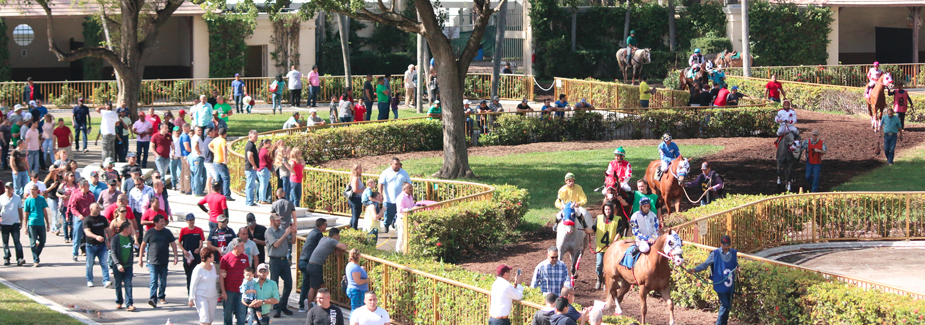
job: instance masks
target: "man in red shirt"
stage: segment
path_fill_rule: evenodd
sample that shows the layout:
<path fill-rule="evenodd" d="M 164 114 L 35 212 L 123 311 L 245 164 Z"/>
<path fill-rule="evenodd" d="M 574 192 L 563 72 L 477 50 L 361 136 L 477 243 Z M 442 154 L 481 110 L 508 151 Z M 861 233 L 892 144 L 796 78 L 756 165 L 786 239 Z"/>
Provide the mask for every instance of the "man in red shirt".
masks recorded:
<path fill-rule="evenodd" d="M 777 81 L 776 75 L 772 75 L 770 81 L 765 85 L 766 91 L 766 95 L 768 99 L 780 103 L 782 98 L 786 98 L 786 94 L 783 88 L 781 83 Z"/>
<path fill-rule="evenodd" d="M 79 191 L 73 191 L 69 199 L 66 212 L 71 215 L 74 225 L 75 229 L 82 229 L 83 222 L 90 214 L 90 205 L 95 202 L 95 197 L 91 191 L 90 193 L 89 183 L 85 178 L 79 181 Z M 75 236 L 73 240 L 72 260 L 76 262 L 78 256 L 77 251 L 83 244 L 85 235 L 83 231 L 75 231 Z"/>
<path fill-rule="evenodd" d="M 126 194 L 119 194 L 116 203 L 108 206 L 104 209 L 103 215 L 108 221 L 112 222 L 115 217 L 115 212 L 119 209 L 125 209 L 125 218 L 133 225 L 137 233 L 139 228 L 138 220 L 136 220 L 134 214 L 132 210 L 128 205 L 128 198 Z M 136 239 L 140 241 L 141 237 Z"/>
<path fill-rule="evenodd" d="M 223 302 L 224 324 L 232 324 L 232 318 L 236 316 L 238 324 L 243 324 L 246 312 L 246 308 L 241 301 L 241 294 L 239 289 L 244 279 L 244 271 L 248 264 L 248 258 L 245 252 L 245 244 L 240 238 L 234 238 L 229 245 L 232 249 L 228 253 L 221 257 L 220 264 L 220 268 L 224 276 L 219 277 L 221 292 L 221 297 Z"/>
<path fill-rule="evenodd" d="M 213 191 L 198 202 L 198 205 L 202 211 L 209 213 L 209 224 L 210 232 L 218 227 L 217 218 L 219 215 L 223 215 L 227 218 L 229 215 L 229 210 L 225 196 L 221 194 L 221 183 L 213 183 L 212 186 Z M 208 204 L 208 208 L 204 205 Z"/>
<path fill-rule="evenodd" d="M 148 122 L 150 122 L 152 126 L 152 130 L 159 130 L 159 126 L 161 122 L 161 118 L 154 113 L 154 108 L 150 108 L 145 118 Z"/>
<path fill-rule="evenodd" d="M 66 127 L 62 118 L 58 118 L 58 126 L 54 129 L 53 134 L 54 136 L 53 141 L 57 141 L 57 145 L 53 146 L 56 148 L 55 153 L 59 150 L 66 150 L 68 158 L 73 158 L 72 153 L 71 144 L 73 141 L 73 135 L 70 128 Z"/>
<path fill-rule="evenodd" d="M 728 87 L 724 87 L 720 89 L 714 102 L 714 106 L 725 106 L 727 103 L 727 97 L 729 93 Z"/>
<path fill-rule="evenodd" d="M 155 164 L 158 171 L 161 175 L 167 175 L 169 170 L 170 157 L 170 153 L 173 142 L 168 130 L 168 126 L 166 123 L 161 125 L 157 133 L 152 136 L 151 143 L 156 154 Z"/>
<path fill-rule="evenodd" d="M 166 212 L 160 208 L 160 199 L 157 197 L 152 197 L 150 204 L 150 208 L 143 213 L 141 217 L 141 224 L 145 226 L 145 231 L 149 230 L 155 226 L 154 220 L 156 215 L 162 215 L 169 224 L 169 219 Z"/>

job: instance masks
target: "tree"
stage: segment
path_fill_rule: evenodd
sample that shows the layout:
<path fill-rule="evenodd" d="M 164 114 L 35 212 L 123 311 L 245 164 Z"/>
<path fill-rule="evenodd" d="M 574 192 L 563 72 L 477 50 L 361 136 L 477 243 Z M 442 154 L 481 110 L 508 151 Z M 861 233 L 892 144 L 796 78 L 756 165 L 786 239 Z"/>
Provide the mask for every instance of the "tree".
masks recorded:
<path fill-rule="evenodd" d="M 309 15 L 319 11 L 337 12 L 357 19 L 390 25 L 407 32 L 421 34 L 429 46 L 435 61 L 437 76 L 440 81 L 444 128 L 443 147 L 444 145 L 443 167 L 433 176 L 443 178 L 475 177 L 468 163 L 467 144 L 465 130 L 465 115 L 462 107 L 463 87 L 469 65 L 476 55 L 491 15 L 498 11 L 497 7 L 493 9 L 490 0 L 473 0 L 474 27 L 472 33 L 461 53 L 457 55 L 454 51 L 449 40 L 443 32 L 433 5 L 429 0 L 410 0 L 417 12 L 417 17 L 409 17 L 395 11 L 395 0 L 387 7 L 381 0 L 372 8 L 367 8 L 364 0 L 316 0 L 307 3 L 302 7 L 304 15 Z M 499 0 L 503 3 L 507 0 Z"/>
<path fill-rule="evenodd" d="M 675 17 L 676 13 L 674 2 L 674 0 L 668 0 L 667 3 L 668 18 L 669 32 L 669 47 L 671 52 L 677 51 L 677 42 L 676 21 Z"/>
<path fill-rule="evenodd" d="M 341 49 L 343 58 L 345 77 L 347 81 L 346 84 L 349 86 L 352 82 L 352 75 L 350 67 L 350 61 L 349 38 L 350 35 L 349 30 L 350 18 L 343 15 L 336 15 L 338 28 L 338 32 L 340 36 Z"/>
<path fill-rule="evenodd" d="M 506 25 L 507 7 L 507 3 L 505 2 L 499 6 L 499 12 L 496 19 L 495 30 L 496 28 L 495 49 L 492 58 L 493 63 L 491 92 L 492 96 L 499 96 L 498 91 L 500 84 L 500 78 L 501 62 L 502 58 L 501 53 L 502 46 L 504 39 L 504 34 Z"/>

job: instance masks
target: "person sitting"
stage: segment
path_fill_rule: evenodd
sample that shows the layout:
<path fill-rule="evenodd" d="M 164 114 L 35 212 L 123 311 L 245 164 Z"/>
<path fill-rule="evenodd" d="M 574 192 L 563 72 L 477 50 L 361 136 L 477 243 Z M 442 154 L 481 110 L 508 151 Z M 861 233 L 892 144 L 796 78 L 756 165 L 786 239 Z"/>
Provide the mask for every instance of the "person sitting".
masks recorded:
<path fill-rule="evenodd" d="M 638 252 L 649 253 L 650 245 L 654 243 L 658 236 L 658 232 L 660 228 L 658 217 L 654 212 L 650 211 L 651 205 L 648 197 L 643 197 L 639 199 L 640 206 L 640 210 L 633 214 L 630 220 L 630 227 L 635 238 L 635 245 L 630 247 L 631 253 L 635 255 Z"/>
<path fill-rule="evenodd" d="M 326 121 L 317 116 L 317 110 L 313 108 L 309 110 L 310 115 L 307 120 L 308 121 L 302 121 L 301 124 L 304 125 L 308 126 L 321 125 L 325 125 Z"/>
<path fill-rule="evenodd" d="M 575 110 L 592 110 L 596 108 L 588 102 L 585 98 L 582 98 L 574 107 Z"/>
<path fill-rule="evenodd" d="M 738 104 L 739 99 L 743 97 L 751 98 L 751 97 L 743 93 L 738 92 L 738 86 L 732 86 L 730 92 L 727 96 L 726 101 L 726 105 L 731 106 L 737 106 Z"/>
<path fill-rule="evenodd" d="M 699 202 L 701 206 L 707 205 L 720 196 L 720 192 L 723 190 L 724 186 L 723 180 L 719 174 L 712 170 L 708 162 L 703 162 L 701 168 L 702 174 L 692 181 L 690 182 L 686 182 L 684 186 L 687 188 L 693 188 L 700 187 L 705 193 Z"/>
<path fill-rule="evenodd" d="M 284 123 L 283 128 L 284 129 L 298 128 L 300 127 L 304 125 L 300 122 L 300 113 L 298 112 L 294 112 L 292 116 Z M 314 111 L 313 109 L 310 111 Z"/>
<path fill-rule="evenodd" d="M 632 176 L 632 172 L 631 165 L 625 158 L 626 153 L 622 146 L 614 150 L 614 160 L 611 161 L 605 174 L 605 189 L 612 187 L 620 186 L 624 192 L 631 192 L 632 188 L 628 184 L 628 182 Z"/>
<path fill-rule="evenodd" d="M 516 106 L 516 110 L 519 114 L 517 115 L 524 116 L 526 112 L 530 112 L 533 110 L 532 109 L 528 104 L 527 98 L 523 98 L 522 102 Z"/>
<path fill-rule="evenodd" d="M 705 62 L 705 60 L 699 48 L 695 49 L 693 54 L 689 57 L 689 66 L 691 67 L 691 71 L 692 73 L 697 71 Z"/>
<path fill-rule="evenodd" d="M 667 170 L 673 160 L 681 156 L 679 148 L 676 144 L 672 142 L 672 138 L 670 134 L 666 133 L 662 135 L 663 142 L 658 145 L 658 149 L 661 162 L 660 168 L 657 171 L 656 176 L 656 180 L 660 179 L 663 173 L 667 171 Z"/>
<path fill-rule="evenodd" d="M 635 37 L 635 30 L 630 30 L 629 35 L 626 40 L 626 53 L 625 62 L 629 63 L 633 55 L 633 52 L 637 50 L 637 41 Z"/>
<path fill-rule="evenodd" d="M 441 119 L 442 115 L 442 107 L 440 101 L 441 100 L 435 100 L 433 106 L 428 109 L 427 114 L 428 119 L 431 120 Z"/>
<path fill-rule="evenodd" d="M 795 125 L 797 121 L 797 113 L 791 108 L 791 104 L 789 100 L 784 100 L 780 109 L 775 117 L 775 122 L 780 125 L 777 131 L 778 138 L 775 142 L 775 147 L 787 133 L 792 133 L 795 140 L 795 144 L 798 144 L 799 132 Z"/>
<path fill-rule="evenodd" d="M 573 173 L 567 173 L 565 176 L 565 184 L 559 189 L 557 199 L 554 206 L 562 211 L 557 216 L 557 221 L 562 220 L 563 224 L 567 226 L 574 226 L 573 216 L 577 214 L 582 217 L 586 212 L 585 208 L 580 208 L 587 203 L 587 198 L 580 185 L 575 184 L 575 177 Z M 584 222 L 583 218 L 579 218 L 579 222 Z M 582 225 L 586 228 L 587 225 Z"/>
<path fill-rule="evenodd" d="M 503 74 L 513 74 L 513 71 L 510 62 L 506 62 L 500 73 Z"/>
<path fill-rule="evenodd" d="M 870 68 L 866 75 L 869 81 L 865 93 L 865 98 L 869 98 L 869 94 L 871 90 L 876 84 L 884 72 L 879 68 L 880 65 L 878 61 L 873 62 L 873 67 Z"/>

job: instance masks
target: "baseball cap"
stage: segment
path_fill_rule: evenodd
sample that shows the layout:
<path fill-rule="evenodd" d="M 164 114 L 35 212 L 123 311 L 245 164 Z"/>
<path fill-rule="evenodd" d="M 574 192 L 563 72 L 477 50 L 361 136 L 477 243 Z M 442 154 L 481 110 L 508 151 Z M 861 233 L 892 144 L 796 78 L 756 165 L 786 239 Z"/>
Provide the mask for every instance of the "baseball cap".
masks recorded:
<path fill-rule="evenodd" d="M 440 101 L 439 100 L 435 100 L 434 103 L 435 104 L 440 104 Z"/>
<path fill-rule="evenodd" d="M 23 108 L 21 104 L 18 104 L 14 105 L 14 110 L 22 110 Z"/>
<path fill-rule="evenodd" d="M 217 222 L 221 223 L 222 222 L 228 222 L 228 217 L 223 215 L 219 215 L 217 218 Z"/>
<path fill-rule="evenodd" d="M 195 220 L 195 215 L 191 213 L 187 213 L 189 214 L 186 214 L 185 220 L 189 221 L 190 220 Z"/>
<path fill-rule="evenodd" d="M 31 100 L 28 102 L 29 106 L 33 106 L 33 108 L 36 104 L 36 101 L 35 100 Z"/>
<path fill-rule="evenodd" d="M 464 99 L 463 104 L 464 105 L 470 105 L 471 103 L 468 99 Z"/>
<path fill-rule="evenodd" d="M 241 75 L 239 73 L 235 73 L 234 75 L 235 77 L 239 77 Z"/>
<path fill-rule="evenodd" d="M 179 131 L 180 129 L 180 127 L 178 126 L 174 126 L 172 130 L 175 131 Z"/>
<path fill-rule="evenodd" d="M 722 245 L 729 245 L 731 244 L 731 240 L 730 236 L 726 235 L 723 235 L 720 241 Z"/>
<path fill-rule="evenodd" d="M 136 173 L 141 174 L 142 171 L 140 167 L 135 167 L 131 168 L 130 172 L 132 173 Z"/>
<path fill-rule="evenodd" d="M 78 102 L 83 102 L 85 99 L 83 97 L 79 97 L 78 100 Z"/>
<path fill-rule="evenodd" d="M 92 178 L 94 176 L 99 176 L 99 172 L 95 170 L 93 172 L 92 170 L 90 174 Z"/>
<path fill-rule="evenodd" d="M 281 220 L 282 218 L 283 217 L 275 213 L 271 213 L 270 217 L 272 221 L 273 220 Z"/>
<path fill-rule="evenodd" d="M 641 199 L 640 197 L 639 204 L 641 205 L 650 204 L 651 202 L 649 198 L 644 196 Z"/>
<path fill-rule="evenodd" d="M 114 162 L 112 158 L 110 157 L 106 157 L 108 158 L 104 159 L 104 165 L 107 165 L 114 164 Z"/>
<path fill-rule="evenodd" d="M 128 152 L 127 154 L 127 158 L 130 157 L 135 157 L 135 153 L 133 152 Z"/>
<path fill-rule="evenodd" d="M 127 111 L 123 108 L 119 108 L 116 110 L 117 114 L 121 114 L 126 112 Z"/>
<path fill-rule="evenodd" d="M 117 184 L 117 180 L 115 179 L 109 179 L 108 182 L 109 185 L 112 186 L 116 186 Z"/>
<path fill-rule="evenodd" d="M 256 224 L 256 219 L 254 214 L 252 213 L 248 213 L 246 216 L 247 227 L 248 226 L 255 226 Z"/>
<path fill-rule="evenodd" d="M 5 185 L 5 187 L 13 188 L 13 183 L 11 182 L 6 182 Z"/>
<path fill-rule="evenodd" d="M 502 276 L 508 272 L 510 272 L 512 268 L 504 264 L 502 264 L 498 266 L 496 270 L 496 275 L 498 276 Z"/>
<path fill-rule="evenodd" d="M 738 88 L 738 86 L 732 86 L 731 89 L 733 90 L 737 90 Z"/>
<path fill-rule="evenodd" d="M 269 271 L 269 267 L 268 264 L 264 263 L 258 265 L 257 269 L 258 273 L 260 271 Z"/>
<path fill-rule="evenodd" d="M 179 113 L 179 115 L 185 115 L 186 113 L 186 111 L 184 110 L 180 110 Z"/>
<path fill-rule="evenodd" d="M 707 169 L 709 168 L 709 164 L 707 162 L 703 162 L 701 166 L 701 169 Z"/>

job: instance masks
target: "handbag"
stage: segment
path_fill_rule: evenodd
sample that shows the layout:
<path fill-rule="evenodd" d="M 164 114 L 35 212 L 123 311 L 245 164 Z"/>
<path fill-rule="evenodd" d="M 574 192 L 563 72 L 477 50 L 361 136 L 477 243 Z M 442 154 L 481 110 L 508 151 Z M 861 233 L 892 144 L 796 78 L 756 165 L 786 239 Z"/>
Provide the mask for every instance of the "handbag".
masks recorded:
<path fill-rule="evenodd" d="M 269 92 L 273 92 L 273 93 L 277 92 L 278 88 L 278 83 L 274 82 L 268 87 Z"/>
<path fill-rule="evenodd" d="M 343 193 L 344 197 L 348 199 L 352 198 L 353 194 L 352 185 L 350 184 L 348 184 L 345 189 Z"/>

